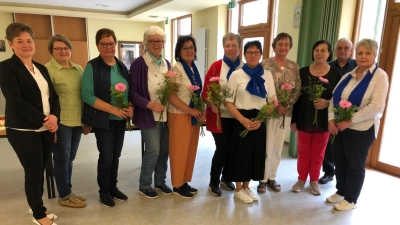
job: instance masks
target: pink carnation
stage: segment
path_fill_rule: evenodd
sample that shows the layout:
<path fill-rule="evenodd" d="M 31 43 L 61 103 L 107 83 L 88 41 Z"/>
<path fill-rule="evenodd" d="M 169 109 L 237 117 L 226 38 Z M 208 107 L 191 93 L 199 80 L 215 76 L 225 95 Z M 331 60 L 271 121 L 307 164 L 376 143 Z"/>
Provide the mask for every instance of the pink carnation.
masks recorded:
<path fill-rule="evenodd" d="M 210 82 L 217 81 L 219 82 L 220 81 L 220 77 L 212 77 L 211 79 L 210 77 Z"/>
<path fill-rule="evenodd" d="M 126 85 L 122 83 L 119 83 L 115 85 L 115 89 L 119 92 L 124 92 L 126 89 Z"/>
<path fill-rule="evenodd" d="M 289 83 L 284 83 L 283 85 L 282 83 L 281 89 L 287 90 L 291 90 L 293 87 L 293 85 Z"/>
<path fill-rule="evenodd" d="M 278 106 L 278 100 L 276 96 L 274 96 L 273 99 L 274 105 L 277 106 Z"/>
<path fill-rule="evenodd" d="M 339 103 L 339 106 L 342 108 L 350 108 L 352 105 L 353 104 L 349 101 L 345 100 L 341 100 Z"/>
<path fill-rule="evenodd" d="M 200 89 L 199 86 L 195 85 L 191 85 L 187 88 L 191 91 L 195 91 Z"/>
<path fill-rule="evenodd" d="M 169 78 L 175 77 L 176 74 L 174 72 L 170 71 L 169 71 L 167 75 Z"/>
<path fill-rule="evenodd" d="M 322 78 L 324 77 L 319 77 L 319 80 L 324 83 L 329 83 L 328 79 Z"/>

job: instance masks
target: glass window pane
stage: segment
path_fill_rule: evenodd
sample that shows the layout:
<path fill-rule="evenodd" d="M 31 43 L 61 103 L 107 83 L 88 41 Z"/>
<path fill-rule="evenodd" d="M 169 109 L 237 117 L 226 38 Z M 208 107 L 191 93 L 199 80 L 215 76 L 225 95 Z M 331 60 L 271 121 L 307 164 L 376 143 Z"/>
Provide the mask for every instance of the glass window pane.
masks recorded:
<path fill-rule="evenodd" d="M 264 45 L 263 47 L 264 41 L 264 37 L 260 36 L 261 37 L 255 37 L 245 38 L 243 39 L 242 56 L 242 60 L 245 64 L 246 62 L 244 55 L 244 48 L 243 48 L 244 46 L 247 42 L 257 40 L 261 42 L 261 47 L 264 53 Z M 261 63 L 263 58 L 261 55 L 260 62 Z"/>
<path fill-rule="evenodd" d="M 178 35 L 187 35 L 191 34 L 191 17 L 187 17 L 189 18 L 185 18 L 178 21 L 179 31 Z"/>
<path fill-rule="evenodd" d="M 236 7 L 232 9 L 231 8 L 230 13 L 231 13 L 230 22 L 229 32 L 236 33 L 238 33 L 238 25 L 239 17 L 238 19 L 239 15 L 239 7 Z"/>
<path fill-rule="evenodd" d="M 259 24 L 268 22 L 268 0 L 260 0 L 258 1 L 250 2 L 243 5 L 242 6 L 242 26 L 246 26 Z"/>
<path fill-rule="evenodd" d="M 395 150 L 394 146 L 398 146 L 398 132 L 397 134 L 398 127 L 397 123 L 392 122 L 398 120 L 398 116 L 400 113 L 400 105 L 397 103 L 400 95 L 400 88 L 393 88 L 400 86 L 399 76 L 394 75 L 396 74 L 400 74 L 400 39 L 397 39 L 397 47 L 395 55 L 395 59 L 394 63 L 393 74 L 390 85 L 390 94 L 388 97 L 388 102 L 386 108 L 386 112 L 385 123 L 380 125 L 380 126 L 384 125 L 381 146 L 380 150 L 379 161 L 396 167 L 400 167 L 400 151 Z M 399 38 L 400 36 L 400 28 L 398 32 Z"/>
<path fill-rule="evenodd" d="M 364 1 L 362 15 L 362 20 L 360 24 L 359 36 L 359 40 L 366 38 L 370 38 L 378 42 L 378 52 L 376 61 L 378 61 L 380 49 L 379 51 L 379 47 L 381 42 L 381 38 L 383 30 L 383 24 L 385 13 L 386 0 L 381 0 L 377 1 Z"/>

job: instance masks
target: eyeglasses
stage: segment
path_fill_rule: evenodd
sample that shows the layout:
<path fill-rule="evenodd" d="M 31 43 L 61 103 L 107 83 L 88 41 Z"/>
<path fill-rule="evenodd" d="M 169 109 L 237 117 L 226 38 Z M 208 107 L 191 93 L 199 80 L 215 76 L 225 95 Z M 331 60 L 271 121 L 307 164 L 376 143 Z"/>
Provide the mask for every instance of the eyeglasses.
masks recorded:
<path fill-rule="evenodd" d="M 190 46 L 192 47 L 183 47 L 182 50 L 188 52 L 189 51 L 193 51 L 194 50 L 194 46 Z"/>
<path fill-rule="evenodd" d="M 57 48 L 52 48 L 58 52 L 62 52 L 62 51 L 66 52 L 70 51 L 70 48 L 66 47 L 60 48 L 62 47 L 55 47 Z"/>
<path fill-rule="evenodd" d="M 344 47 L 337 47 L 335 48 L 339 51 L 343 50 L 347 51 L 351 48 L 347 46 Z"/>
<path fill-rule="evenodd" d="M 252 55 L 257 56 L 258 56 L 262 53 L 259 51 L 253 51 L 255 52 L 250 51 L 246 51 L 246 54 L 250 56 L 254 56 Z"/>
<path fill-rule="evenodd" d="M 160 40 L 148 40 L 148 43 L 152 45 L 156 45 L 154 44 L 160 45 L 164 43 L 164 41 Z"/>
<path fill-rule="evenodd" d="M 115 43 L 113 42 L 109 42 L 111 43 L 100 43 L 101 47 L 104 48 L 111 47 L 109 48 L 114 48 L 115 47 Z"/>

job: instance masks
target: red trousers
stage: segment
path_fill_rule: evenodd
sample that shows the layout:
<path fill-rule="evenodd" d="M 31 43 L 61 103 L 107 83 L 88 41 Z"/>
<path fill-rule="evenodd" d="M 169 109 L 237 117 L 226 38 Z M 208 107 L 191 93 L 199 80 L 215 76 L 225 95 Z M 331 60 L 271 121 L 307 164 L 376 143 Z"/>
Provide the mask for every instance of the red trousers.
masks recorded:
<path fill-rule="evenodd" d="M 314 134 L 301 131 L 298 130 L 298 162 L 297 160 L 298 179 L 303 181 L 307 180 L 308 174 L 310 177 L 310 181 L 318 181 L 322 164 L 324 158 L 325 150 L 329 137 L 329 132 L 319 133 Z"/>

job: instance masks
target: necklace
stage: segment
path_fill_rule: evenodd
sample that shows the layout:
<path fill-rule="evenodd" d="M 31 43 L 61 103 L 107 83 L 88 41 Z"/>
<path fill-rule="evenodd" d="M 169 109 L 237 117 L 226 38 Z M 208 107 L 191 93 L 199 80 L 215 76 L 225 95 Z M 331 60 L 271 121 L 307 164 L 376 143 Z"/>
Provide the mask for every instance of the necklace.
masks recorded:
<path fill-rule="evenodd" d="M 322 66 L 318 68 L 318 67 L 315 63 L 314 66 L 318 73 L 322 72 L 320 71 L 324 69 L 325 65 L 322 65 Z"/>
<path fill-rule="evenodd" d="M 33 64 L 32 66 L 27 66 L 25 63 L 24 65 L 29 69 L 34 69 L 34 68 Z"/>

